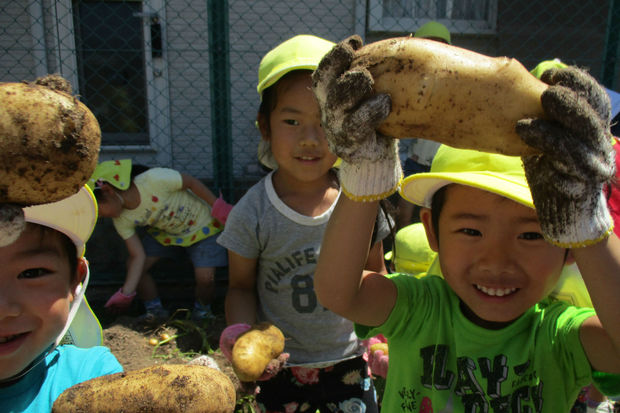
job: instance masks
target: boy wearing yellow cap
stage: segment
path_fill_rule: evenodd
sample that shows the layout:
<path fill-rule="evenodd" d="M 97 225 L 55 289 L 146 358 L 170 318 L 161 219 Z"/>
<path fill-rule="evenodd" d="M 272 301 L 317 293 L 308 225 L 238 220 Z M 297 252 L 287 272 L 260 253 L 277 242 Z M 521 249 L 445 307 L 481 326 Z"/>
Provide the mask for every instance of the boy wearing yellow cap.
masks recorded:
<path fill-rule="evenodd" d="M 88 279 L 88 264 L 84 256 L 84 246 L 94 227 L 97 215 L 96 203 L 90 190 L 86 186 L 73 196 L 53 203 L 22 208 L 25 225 L 18 238 L 10 244 L 0 247 L 0 343 L 0 410 L 4 412 L 49 412 L 55 399 L 68 387 L 95 377 L 122 371 L 122 367 L 108 349 L 101 346 L 100 326 L 85 303 L 83 295 Z M 75 344 L 63 344 L 68 340 Z"/>
<path fill-rule="evenodd" d="M 376 128 L 390 112 L 389 96 L 369 94 L 368 77 L 359 76 L 343 103 L 341 76 L 348 68 L 346 57 L 361 45 L 351 38 L 334 48 L 340 59 L 325 58 L 315 72 L 313 87 L 321 105 L 328 141 L 343 160 L 340 177 L 347 197 L 341 198 L 329 221 L 315 278 L 316 295 L 324 306 L 356 323 L 356 333 L 363 338 L 382 333 L 389 342 L 390 365 L 383 402 L 383 411 L 509 411 L 568 412 L 581 388 L 591 382 L 594 372 L 620 373 L 620 314 L 616 301 L 620 288 L 620 241 L 614 236 L 602 189 L 614 175 L 613 158 L 609 132 L 609 102 L 604 91 L 589 75 L 575 68 L 547 71 L 541 79 L 550 85 L 541 98 L 547 119 L 521 119 L 516 128 L 523 140 L 540 151 L 540 155 L 518 158 L 442 147 L 435 156 L 430 172 L 405 179 L 400 194 L 423 207 L 421 217 L 431 246 L 438 254 L 439 274 L 420 278 L 397 274 L 390 278 L 362 270 L 377 200 L 399 187 L 401 174 L 398 169 L 397 142 L 376 132 Z M 566 264 L 577 261 L 596 310 L 574 307 L 564 302 L 546 300 Z"/>
<path fill-rule="evenodd" d="M 273 372 L 264 374 L 256 398 L 263 411 L 377 411 L 374 391 L 363 356 L 365 348 L 353 331 L 353 323 L 319 305 L 313 290 L 314 271 L 321 248 L 322 235 L 340 193 L 340 184 L 333 166 L 337 158 L 329 149 L 321 124 L 318 104 L 311 90 L 311 74 L 320 60 L 335 44 L 324 39 L 309 35 L 299 35 L 285 41 L 266 54 L 260 62 L 258 90 L 261 100 L 257 121 L 263 143 L 259 155 L 260 161 L 275 169 L 250 189 L 233 208 L 218 242 L 229 250 L 229 287 L 226 299 L 226 318 L 229 325 L 222 333 L 219 347 L 228 355 L 236 337 L 256 322 L 267 321 L 281 329 L 286 339 L 284 352 L 289 357 L 285 368 L 274 376 Z M 367 268 L 386 273 L 381 242 L 389 231 L 384 218 L 378 230 L 368 258 L 364 263 Z"/>

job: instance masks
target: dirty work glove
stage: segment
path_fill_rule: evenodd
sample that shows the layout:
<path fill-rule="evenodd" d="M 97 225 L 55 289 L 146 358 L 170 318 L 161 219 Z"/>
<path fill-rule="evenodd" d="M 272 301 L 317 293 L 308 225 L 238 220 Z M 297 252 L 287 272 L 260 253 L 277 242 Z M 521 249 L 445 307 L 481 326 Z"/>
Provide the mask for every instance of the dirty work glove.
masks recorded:
<path fill-rule="evenodd" d="M 340 179 L 343 190 L 348 197 L 357 201 L 368 201 L 382 199 L 396 191 L 402 178 L 402 171 L 398 154 L 398 140 L 380 134 L 376 129 L 388 115 L 391 109 L 391 98 L 385 94 L 374 94 L 372 90 L 374 83 L 372 76 L 364 67 L 350 68 L 356 50 L 363 46 L 360 36 L 352 36 L 337 44 L 322 60 L 313 74 L 313 90 L 320 105 L 322 122 L 330 150 L 343 160 L 340 170 Z"/>
<path fill-rule="evenodd" d="M 213 204 L 211 211 L 211 215 L 220 222 L 225 225 L 228 216 L 233 207 L 233 206 L 227 203 L 223 198 L 222 193 Z"/>
<path fill-rule="evenodd" d="M 365 341 L 367 348 L 367 350 L 363 357 L 367 362 L 372 375 L 386 378 L 389 361 L 389 356 L 381 349 L 375 349 L 373 352 L 373 345 L 379 343 L 387 343 L 387 341 L 383 335 L 380 334 Z"/>
<path fill-rule="evenodd" d="M 126 296 L 122 291 L 122 288 L 115 293 L 111 296 L 109 300 L 105 303 L 104 307 L 110 310 L 115 311 L 123 311 L 127 309 L 131 304 L 133 300 L 136 295 L 136 291 Z"/>
<path fill-rule="evenodd" d="M 249 324 L 241 323 L 233 324 L 225 328 L 220 335 L 219 347 L 226 358 L 230 361 L 232 361 L 232 350 L 238 336 L 252 328 Z M 270 379 L 277 375 L 284 366 L 289 357 L 289 353 L 282 353 L 277 358 L 270 361 L 262 375 L 258 379 L 258 381 L 265 381 Z"/>
<path fill-rule="evenodd" d="M 607 207 L 603 189 L 615 176 L 614 152 L 610 130 L 610 101 L 604 89 L 587 73 L 575 67 L 570 67 L 563 69 L 549 69 L 540 78 L 551 86 L 541 95 L 541 102 L 547 119 L 525 119 L 518 122 L 516 130 L 527 144 L 540 150 L 542 154 L 523 158 L 524 167 L 544 237 L 553 244 L 567 248 L 580 247 L 593 244 L 607 237 L 613 229 L 613 223 Z"/>

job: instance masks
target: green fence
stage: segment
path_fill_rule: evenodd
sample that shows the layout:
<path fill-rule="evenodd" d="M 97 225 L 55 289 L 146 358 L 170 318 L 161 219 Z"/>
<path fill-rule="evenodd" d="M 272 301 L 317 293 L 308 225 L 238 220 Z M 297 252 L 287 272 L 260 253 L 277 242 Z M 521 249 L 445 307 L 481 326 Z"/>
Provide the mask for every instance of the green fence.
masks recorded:
<path fill-rule="evenodd" d="M 620 0 L 320 0 L 292 1 L 270 0 L 146 0 L 142 1 L 32 0 L 0 0 L 0 81 L 30 80 L 46 73 L 60 73 L 72 82 L 75 91 L 97 116 L 103 131 L 101 159 L 130 158 L 147 165 L 171 167 L 205 180 L 216 190 L 222 190 L 228 200 L 234 202 L 266 172 L 257 163 L 256 152 L 259 135 L 254 123 L 259 102 L 256 88 L 259 59 L 270 49 L 295 34 L 310 33 L 336 42 L 354 33 L 360 34 L 367 43 L 384 38 L 407 35 L 429 20 L 439 20 L 451 29 L 453 44 L 492 56 L 514 56 L 530 69 L 540 61 L 557 57 L 568 63 L 583 66 L 608 87 L 615 88 L 618 80 L 617 54 L 620 19 Z"/>
<path fill-rule="evenodd" d="M 620 1 L 556 0 L 534 1 L 506 0 L 338 0 L 308 0 L 304 2 L 211 0 L 90 1 L 62 0 L 0 0 L 0 79 L 4 81 L 26 80 L 47 72 L 59 72 L 72 81 L 77 94 L 95 112 L 104 132 L 102 158 L 129 157 L 146 164 L 173 167 L 211 182 L 232 198 L 236 198 L 263 173 L 256 161 L 256 146 L 259 136 L 253 124 L 259 99 L 255 91 L 257 66 L 262 55 L 278 43 L 295 34 L 312 33 L 337 42 L 353 33 L 361 34 L 367 42 L 410 33 L 429 19 L 438 20 L 451 28 L 453 44 L 487 54 L 514 56 L 530 69 L 541 60 L 557 57 L 568 63 L 585 66 L 608 87 L 614 88 L 617 78 L 618 27 L 620 20 Z"/>

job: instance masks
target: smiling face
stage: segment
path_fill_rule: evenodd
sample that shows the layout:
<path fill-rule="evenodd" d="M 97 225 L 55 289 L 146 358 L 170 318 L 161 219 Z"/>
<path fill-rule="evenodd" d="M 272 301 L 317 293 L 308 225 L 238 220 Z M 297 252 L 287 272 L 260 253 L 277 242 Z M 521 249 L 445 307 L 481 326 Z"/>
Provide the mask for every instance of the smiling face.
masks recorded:
<path fill-rule="evenodd" d="M 295 71 L 280 79 L 275 86 L 276 103 L 270 112 L 268 120 L 259 116 L 259 123 L 263 138 L 270 141 L 272 153 L 279 167 L 276 173 L 288 179 L 301 183 L 311 182 L 325 177 L 327 172 L 332 166 L 336 160 L 336 156 L 329 151 L 324 132 L 321 126 L 320 112 L 318 103 L 311 89 L 312 79 L 309 71 Z"/>
<path fill-rule="evenodd" d="M 68 318 L 69 307 L 74 297 L 74 291 L 81 277 L 71 277 L 71 268 L 67 252 L 63 245 L 62 234 L 36 225 L 29 224 L 18 240 L 8 246 L 0 248 L 0 261 L 2 265 L 0 272 L 0 379 L 6 379 L 20 372 L 52 344 L 65 325 Z M 83 264 L 77 272 L 84 273 Z"/>
<path fill-rule="evenodd" d="M 515 320 L 529 308 L 549 294 L 557 282 L 565 262 L 565 250 L 547 243 L 543 238 L 535 210 L 493 193 L 462 185 L 449 185 L 445 190 L 445 199 L 439 218 L 439 234 L 435 234 L 431 221 L 431 210 L 424 209 L 421 215 L 431 247 L 439 253 L 441 267 L 445 280 L 460 298 L 464 306 L 464 313 L 476 324 L 489 328 L 497 328 Z"/>

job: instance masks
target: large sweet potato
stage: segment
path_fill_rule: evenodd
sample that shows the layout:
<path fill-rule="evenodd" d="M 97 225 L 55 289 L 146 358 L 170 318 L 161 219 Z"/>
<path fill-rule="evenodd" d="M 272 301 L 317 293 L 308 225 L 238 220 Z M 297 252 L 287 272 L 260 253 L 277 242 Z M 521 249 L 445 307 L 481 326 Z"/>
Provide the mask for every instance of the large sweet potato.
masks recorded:
<path fill-rule="evenodd" d="M 24 206 L 58 201 L 78 192 L 92 174 L 97 163 L 101 137 L 99 125 L 93 113 L 71 93 L 71 87 L 64 79 L 55 74 L 29 83 L 0 83 L 0 167 L 0 203 L 12 203 Z"/>
<path fill-rule="evenodd" d="M 454 147 L 487 151 L 511 155 L 526 155 L 535 153 L 534 149 L 526 145 L 519 137 L 515 130 L 516 121 L 525 118 L 544 116 L 539 96 L 548 86 L 532 75 L 516 60 L 504 57 L 491 57 L 432 40 L 410 37 L 402 37 L 383 40 L 366 45 L 357 50 L 351 69 L 368 70 L 374 79 L 374 92 L 390 94 L 392 103 L 392 111 L 379 128 L 380 133 L 397 138 L 415 137 L 438 141 Z"/>
<path fill-rule="evenodd" d="M 202 413 L 230 413 L 234 411 L 236 400 L 235 387 L 226 375 L 216 369 L 195 365 L 161 365 L 132 371 L 103 376 L 75 385 L 64 391 L 54 403 L 52 413 L 84 412 L 115 413 L 121 412 Z"/>

